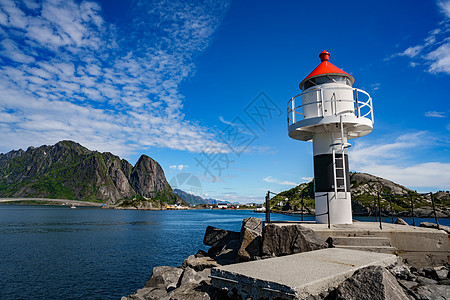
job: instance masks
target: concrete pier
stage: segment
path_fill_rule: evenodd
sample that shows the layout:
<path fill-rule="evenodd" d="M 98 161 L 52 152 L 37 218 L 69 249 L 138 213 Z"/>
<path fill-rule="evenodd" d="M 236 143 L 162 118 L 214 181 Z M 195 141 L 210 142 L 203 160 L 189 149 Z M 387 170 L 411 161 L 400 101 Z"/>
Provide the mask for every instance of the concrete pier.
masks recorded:
<path fill-rule="evenodd" d="M 335 248 L 326 249 L 243 263 L 214 268 L 211 273 L 212 285 L 218 288 L 236 289 L 242 295 L 256 299 L 273 299 L 277 298 L 286 299 L 304 299 L 310 295 L 317 295 L 335 287 L 353 274 L 356 270 L 370 265 L 387 266 L 397 263 L 398 257 L 394 255 Z"/>
<path fill-rule="evenodd" d="M 370 238 L 381 238 L 390 240 L 390 246 L 383 243 L 384 247 L 378 246 L 379 252 L 396 254 L 406 261 L 409 265 L 417 267 L 426 267 L 442 265 L 450 261 L 450 249 L 449 236 L 445 231 L 441 230 L 419 227 L 386 223 L 382 223 L 382 230 L 379 226 L 379 223 L 371 222 L 354 222 L 353 224 L 343 225 L 331 225 L 329 230 L 327 224 L 300 224 L 303 226 L 311 229 L 325 240 L 334 237 L 345 241 L 339 247 L 343 248 L 370 251 L 370 245 L 375 239 Z M 290 226 L 288 222 L 278 226 Z M 353 237 L 355 239 L 353 243 L 350 243 Z M 373 250 L 377 250 L 376 245 Z"/>

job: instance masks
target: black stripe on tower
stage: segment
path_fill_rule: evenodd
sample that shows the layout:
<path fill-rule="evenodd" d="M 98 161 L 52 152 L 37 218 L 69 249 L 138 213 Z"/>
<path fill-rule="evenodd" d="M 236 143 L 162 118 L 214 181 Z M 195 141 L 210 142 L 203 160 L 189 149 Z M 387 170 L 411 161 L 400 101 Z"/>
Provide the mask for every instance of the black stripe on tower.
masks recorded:
<path fill-rule="evenodd" d="M 330 192 L 334 191 L 334 178 L 333 165 L 332 154 L 323 154 L 314 156 L 314 166 L 315 192 Z M 343 167 L 342 155 L 338 154 L 336 156 L 336 171 L 337 179 L 338 191 L 345 191 L 343 186 L 344 180 L 339 178 L 343 178 L 343 172 L 342 165 Z M 347 189 L 348 193 L 350 190 L 350 180 L 348 164 L 348 155 L 345 154 L 345 172 Z"/>

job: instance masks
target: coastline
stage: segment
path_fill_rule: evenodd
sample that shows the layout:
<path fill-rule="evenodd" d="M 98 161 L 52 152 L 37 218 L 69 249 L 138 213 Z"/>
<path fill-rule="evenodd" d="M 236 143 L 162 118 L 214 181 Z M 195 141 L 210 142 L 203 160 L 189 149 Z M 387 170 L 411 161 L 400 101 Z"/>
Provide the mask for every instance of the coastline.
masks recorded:
<path fill-rule="evenodd" d="M 151 211 L 168 210 L 163 208 L 144 207 L 138 208 L 131 206 L 126 207 L 111 205 L 107 205 L 103 203 L 77 200 L 65 199 L 41 198 L 34 197 L 32 198 L 0 198 L 0 204 L 36 205 L 59 205 L 63 206 L 74 205 L 80 207 L 97 207 L 106 209 L 129 210 L 142 210 Z M 414 218 L 434 218 L 433 213 L 431 209 L 416 209 L 414 212 Z M 391 215 L 382 212 L 380 217 L 385 218 L 393 217 L 396 218 L 412 218 L 410 211 L 402 211 Z M 254 209 L 248 208 L 229 209 L 209 208 L 211 209 L 196 207 L 191 207 L 186 210 L 211 210 L 218 211 L 225 210 L 248 211 L 254 211 Z M 277 214 L 295 216 L 300 216 L 302 211 L 271 211 L 271 214 Z M 446 214 L 438 210 L 437 215 L 437 219 L 450 219 L 450 215 Z M 362 217 L 373 217 L 378 218 L 378 216 L 366 213 L 353 213 L 353 216 Z M 308 213 L 302 213 L 306 217 L 314 217 L 314 214 Z"/>
<path fill-rule="evenodd" d="M 22 204 L 20 203 L 14 203 L 17 202 L 33 202 L 35 201 L 37 203 L 30 203 L 30 205 L 52 205 L 51 203 L 59 203 L 62 205 L 71 205 L 73 204 L 79 206 L 86 206 L 101 207 L 105 204 L 102 203 L 76 200 L 64 199 L 41 198 L 0 198 L 0 204 Z M 40 202 L 51 202 L 49 203 L 51 204 L 43 203 L 38 203 Z M 25 203 L 26 206 L 29 203 Z"/>

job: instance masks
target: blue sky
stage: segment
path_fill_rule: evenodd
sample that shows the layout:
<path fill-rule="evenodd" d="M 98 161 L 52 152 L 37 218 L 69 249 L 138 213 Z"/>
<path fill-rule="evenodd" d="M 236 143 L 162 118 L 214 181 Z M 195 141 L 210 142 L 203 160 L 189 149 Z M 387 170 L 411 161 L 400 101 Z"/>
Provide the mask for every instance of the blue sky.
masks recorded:
<path fill-rule="evenodd" d="M 169 181 L 180 173 L 188 173 L 201 179 L 201 196 L 240 202 L 262 202 L 266 190 L 278 192 L 312 179 L 313 172 L 311 143 L 292 140 L 287 136 L 286 109 L 288 100 L 299 92 L 298 85 L 320 62 L 318 55 L 324 49 L 331 53 L 330 61 L 356 78 L 354 86 L 369 92 L 373 98 L 375 122 L 372 134 L 351 141 L 350 166 L 353 171 L 366 172 L 389 179 L 419 191 L 450 190 L 450 91 L 448 83 L 450 72 L 450 1 L 185 1 L 81 1 L 66 0 L 22 1 L 0 0 L 0 152 L 54 143 L 64 139 L 74 140 L 93 150 L 108 151 L 127 159 L 134 164 L 142 153 L 149 155 L 161 164 Z M 189 192 L 190 186 L 181 186 Z"/>

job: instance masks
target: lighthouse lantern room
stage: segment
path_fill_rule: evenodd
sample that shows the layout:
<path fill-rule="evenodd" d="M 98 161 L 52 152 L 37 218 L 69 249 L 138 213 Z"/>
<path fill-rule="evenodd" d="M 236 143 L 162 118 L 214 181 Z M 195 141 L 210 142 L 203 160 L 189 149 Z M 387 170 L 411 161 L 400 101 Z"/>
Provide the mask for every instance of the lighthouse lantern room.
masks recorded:
<path fill-rule="evenodd" d="M 362 90 L 352 87 L 355 80 L 352 76 L 330 63 L 329 58 L 330 54 L 324 50 L 320 55 L 321 63 L 298 85 L 303 92 L 288 100 L 288 126 L 289 136 L 294 139 L 313 142 L 315 200 L 316 222 L 321 223 L 342 224 L 352 224 L 352 217 L 348 155 L 347 149 L 351 146 L 347 140 L 367 135 L 372 131 L 374 121 L 373 117 L 372 100 L 369 94 Z"/>

